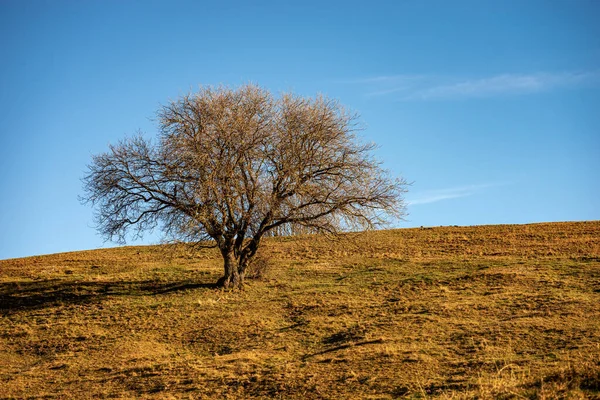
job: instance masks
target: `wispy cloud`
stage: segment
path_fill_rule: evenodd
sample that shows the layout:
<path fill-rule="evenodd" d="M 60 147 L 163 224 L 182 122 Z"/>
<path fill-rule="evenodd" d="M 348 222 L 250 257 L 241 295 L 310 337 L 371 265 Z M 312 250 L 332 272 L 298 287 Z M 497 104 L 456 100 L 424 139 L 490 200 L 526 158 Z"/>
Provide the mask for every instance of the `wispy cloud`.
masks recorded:
<path fill-rule="evenodd" d="M 429 75 L 398 75 L 371 77 L 354 81 L 354 83 L 366 85 L 367 96 L 385 96 L 394 94 L 402 100 L 446 100 L 476 98 L 484 98 L 498 96 L 519 95 L 544 92 L 562 88 L 579 87 L 600 84 L 600 69 L 599 71 L 543 72 L 524 74 L 501 74 L 488 77 L 470 78 L 445 77 Z"/>
<path fill-rule="evenodd" d="M 412 200 L 408 200 L 408 205 L 413 205 L 426 204 L 433 203 L 445 200 L 452 199 L 468 196 L 474 194 L 470 192 L 460 192 L 436 193 L 433 191 L 427 194 L 423 193 L 418 197 Z"/>
<path fill-rule="evenodd" d="M 460 198 L 470 196 L 482 191 L 485 189 L 490 188 L 507 185 L 510 184 L 507 182 L 494 182 L 496 183 L 491 183 L 471 185 L 424 191 L 419 193 L 415 193 L 413 198 L 409 198 L 407 202 L 409 206 L 434 203 L 446 200 Z"/>
<path fill-rule="evenodd" d="M 574 73 L 565 73 L 509 74 L 498 75 L 486 78 L 465 80 L 454 83 L 422 88 L 412 93 L 410 97 L 423 100 L 436 99 L 468 98 L 479 97 L 490 97 L 500 95 L 506 95 L 525 94 L 546 91 L 562 87 L 571 87 L 600 81 L 600 72 L 594 72 Z"/>

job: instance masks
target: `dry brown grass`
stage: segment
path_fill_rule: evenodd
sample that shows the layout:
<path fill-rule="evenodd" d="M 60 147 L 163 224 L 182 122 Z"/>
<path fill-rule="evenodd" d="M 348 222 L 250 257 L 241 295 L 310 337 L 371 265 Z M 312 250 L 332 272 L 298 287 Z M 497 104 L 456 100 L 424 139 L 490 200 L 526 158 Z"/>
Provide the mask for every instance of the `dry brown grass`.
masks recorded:
<path fill-rule="evenodd" d="M 353 237 L 351 242 L 330 242 L 314 236 L 269 240 L 263 249 L 271 264 L 266 278 L 249 282 L 244 291 L 226 292 L 212 287 L 222 271 L 218 253 L 207 250 L 195 257 L 181 250 L 166 251 L 159 247 L 128 247 L 0 261 L 0 398 L 333 398 L 502 398 L 507 399 L 600 398 L 600 221 L 575 223 L 412 229 L 376 232 Z"/>

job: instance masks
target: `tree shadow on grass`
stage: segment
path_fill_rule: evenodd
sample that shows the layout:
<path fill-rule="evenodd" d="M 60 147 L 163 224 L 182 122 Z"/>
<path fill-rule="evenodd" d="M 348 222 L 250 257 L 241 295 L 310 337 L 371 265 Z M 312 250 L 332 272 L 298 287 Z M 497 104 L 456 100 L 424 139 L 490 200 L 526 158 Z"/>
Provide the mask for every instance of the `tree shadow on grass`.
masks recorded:
<path fill-rule="evenodd" d="M 18 282 L 0 283 L 0 313 L 7 315 L 15 312 L 61 305 L 95 303 L 100 302 L 110 297 L 119 296 L 140 296 L 159 295 L 201 288 L 210 289 L 218 288 L 215 283 L 201 283 L 191 280 L 187 280 L 171 282 L 159 282 L 151 280 L 124 282 L 110 282 L 70 281 L 58 279 L 30 282 Z"/>

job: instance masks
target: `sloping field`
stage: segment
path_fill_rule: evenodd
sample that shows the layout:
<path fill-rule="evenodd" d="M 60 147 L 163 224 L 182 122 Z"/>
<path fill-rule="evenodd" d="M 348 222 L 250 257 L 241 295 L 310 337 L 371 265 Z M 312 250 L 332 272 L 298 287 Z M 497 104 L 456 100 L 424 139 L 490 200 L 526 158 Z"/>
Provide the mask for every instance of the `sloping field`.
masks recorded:
<path fill-rule="evenodd" d="M 0 398 L 280 398 L 285 399 L 404 398 L 600 398 L 600 221 L 589 222 L 469 227 L 446 227 L 373 232 L 334 242 L 316 236 L 270 239 L 262 250 L 270 268 L 263 279 L 249 281 L 244 291 L 226 292 L 212 287 L 222 271 L 217 252 L 209 249 L 195 255 L 173 247 L 126 247 L 0 261 Z"/>

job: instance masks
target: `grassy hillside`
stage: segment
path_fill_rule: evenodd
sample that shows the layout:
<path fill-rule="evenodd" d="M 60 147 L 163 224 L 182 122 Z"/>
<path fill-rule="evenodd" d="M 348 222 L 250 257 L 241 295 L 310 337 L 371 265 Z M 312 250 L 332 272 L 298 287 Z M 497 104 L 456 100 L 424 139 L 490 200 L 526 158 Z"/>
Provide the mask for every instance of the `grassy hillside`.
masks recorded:
<path fill-rule="evenodd" d="M 0 398 L 286 398 L 371 398 L 376 399 L 433 397 L 446 398 L 600 398 L 600 221 L 589 222 L 469 227 L 448 227 L 384 231 L 349 237 L 349 241 L 331 243 L 318 236 L 272 239 L 265 244 L 262 255 L 270 259 L 270 269 L 264 279 L 250 281 L 244 291 L 224 292 L 211 286 L 221 274 L 221 261 L 212 249 L 192 256 L 181 249 L 158 247 L 126 247 L 0 261 Z"/>

